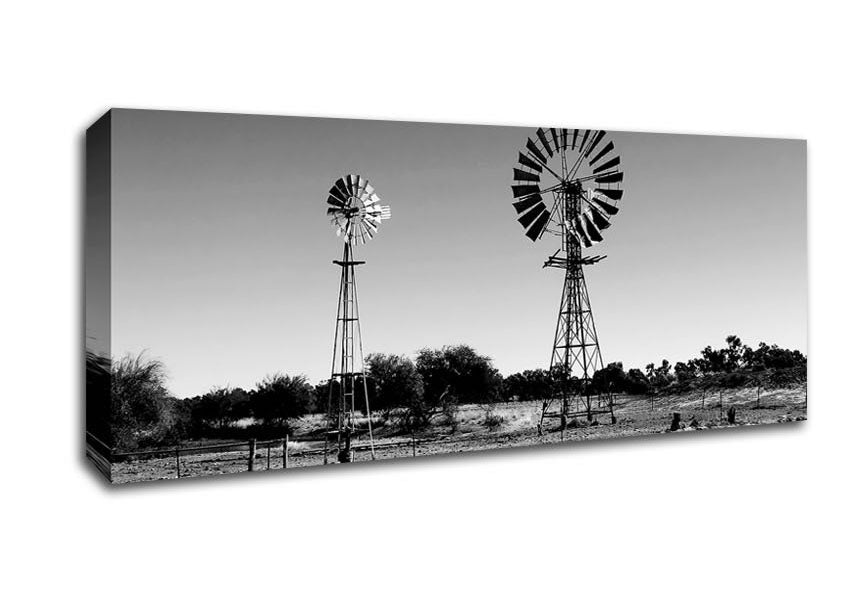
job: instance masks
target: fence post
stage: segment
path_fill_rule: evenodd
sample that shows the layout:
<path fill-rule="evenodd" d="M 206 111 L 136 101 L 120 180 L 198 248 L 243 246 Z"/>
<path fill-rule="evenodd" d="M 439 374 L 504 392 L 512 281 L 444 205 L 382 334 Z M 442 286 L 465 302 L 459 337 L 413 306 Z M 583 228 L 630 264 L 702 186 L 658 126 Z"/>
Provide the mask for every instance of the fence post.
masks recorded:
<path fill-rule="evenodd" d="M 254 467 L 254 463 L 256 450 L 256 439 L 249 439 L 248 471 L 253 471 Z"/>
<path fill-rule="evenodd" d="M 283 469 L 287 468 L 288 462 L 288 445 L 289 437 L 287 433 L 283 442 Z M 326 451 L 325 454 L 326 456 Z"/>
<path fill-rule="evenodd" d="M 270 441 L 267 445 L 267 455 L 266 470 L 270 470 L 271 468 L 271 444 Z"/>
<path fill-rule="evenodd" d="M 180 461 L 180 451 L 178 446 L 175 451 L 176 460 L 177 478 L 181 478 Z"/>

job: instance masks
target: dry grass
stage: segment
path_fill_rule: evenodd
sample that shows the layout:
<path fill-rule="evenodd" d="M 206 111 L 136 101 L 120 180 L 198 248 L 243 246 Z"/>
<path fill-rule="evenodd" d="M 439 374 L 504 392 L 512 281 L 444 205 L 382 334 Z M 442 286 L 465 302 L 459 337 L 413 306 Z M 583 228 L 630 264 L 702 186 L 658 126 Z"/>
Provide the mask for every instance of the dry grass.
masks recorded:
<path fill-rule="evenodd" d="M 758 410 L 756 389 L 743 389 L 723 392 L 720 401 L 718 392 L 707 394 L 693 393 L 655 397 L 652 407 L 648 396 L 622 396 L 617 399 L 616 411 L 617 423 L 611 424 L 608 416 L 599 417 L 600 425 L 568 429 L 561 432 L 548 427 L 540 437 L 537 427 L 541 407 L 540 402 L 505 402 L 488 406 L 466 405 L 456 408 L 455 425 L 443 416 L 437 416 L 426 432 L 416 436 L 415 456 L 548 444 L 583 440 L 615 438 L 668 432 L 672 412 L 681 412 L 684 431 L 691 430 L 693 419 L 697 421 L 697 429 L 727 427 L 726 411 L 732 404 L 737 410 L 736 427 L 806 419 L 806 393 L 804 387 L 762 391 Z M 323 464 L 323 437 L 320 433 L 325 422 L 322 415 L 310 415 L 297 422 L 289 446 L 288 467 L 296 468 Z M 182 457 L 181 476 L 200 476 L 246 471 L 246 451 Z M 177 477 L 175 458 L 161 458 L 114 465 L 112 473 L 116 483 Z M 374 427 L 377 460 L 413 457 L 409 434 L 399 433 L 391 418 L 384 422 L 378 417 Z M 282 469 L 283 448 L 271 448 L 270 470 Z M 356 461 L 370 460 L 366 435 L 356 442 L 360 449 L 355 456 Z M 256 457 L 255 471 L 268 470 L 267 453 L 262 449 Z M 357 424 L 364 429 L 367 423 L 360 417 Z"/>

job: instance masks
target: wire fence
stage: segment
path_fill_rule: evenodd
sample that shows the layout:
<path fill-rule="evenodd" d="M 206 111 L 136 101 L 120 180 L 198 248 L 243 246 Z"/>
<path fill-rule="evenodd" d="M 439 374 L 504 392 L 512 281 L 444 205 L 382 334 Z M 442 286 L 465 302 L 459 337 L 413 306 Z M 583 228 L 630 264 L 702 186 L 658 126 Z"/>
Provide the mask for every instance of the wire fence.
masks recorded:
<path fill-rule="evenodd" d="M 87 453 L 99 470 L 117 482 L 179 478 L 239 472 L 264 471 L 319 465 L 336 461 L 335 443 L 331 443 L 326 454 L 323 438 L 314 435 L 268 439 L 252 439 L 204 444 L 189 444 L 135 451 L 113 451 L 101 440 L 88 433 Z M 637 414 L 656 412 L 657 416 L 664 418 L 663 412 L 693 412 L 699 421 L 704 417 L 723 423 L 726 410 L 731 407 L 742 408 L 750 415 L 761 409 L 775 409 L 792 406 L 806 410 L 806 383 L 791 390 L 768 390 L 764 388 L 750 388 L 740 395 L 739 390 L 704 389 L 678 396 L 671 402 L 659 395 L 625 396 L 615 398 L 616 413 L 621 415 L 625 423 Z M 419 436 L 415 434 L 376 441 L 372 457 L 370 444 L 362 438 L 351 445 L 351 461 L 365 461 L 409 457 L 425 454 L 442 453 L 508 445 L 547 443 L 548 432 L 561 439 L 564 431 L 548 431 L 539 438 L 520 439 L 522 429 L 513 429 L 505 432 L 489 431 L 439 433 L 435 431 Z M 528 402 L 505 402 L 500 408 L 508 412 Z M 791 397 L 784 397 L 783 391 L 791 391 Z"/>
<path fill-rule="evenodd" d="M 317 442 L 309 441 L 310 446 L 304 447 L 304 442 L 291 439 L 287 436 L 279 439 L 261 440 L 254 439 L 205 445 L 177 446 L 140 451 L 111 452 L 109 456 L 102 456 L 102 463 L 115 465 L 120 464 L 122 469 L 135 478 L 180 478 L 217 473 L 248 472 L 292 468 L 325 463 L 325 451 L 323 441 L 319 443 L 320 447 L 313 447 Z M 380 458 L 416 456 L 422 441 L 413 437 L 373 444 L 374 451 L 382 453 Z M 371 460 L 371 444 L 364 442 L 350 447 L 352 461 Z M 388 452 L 395 455 L 384 455 Z"/>

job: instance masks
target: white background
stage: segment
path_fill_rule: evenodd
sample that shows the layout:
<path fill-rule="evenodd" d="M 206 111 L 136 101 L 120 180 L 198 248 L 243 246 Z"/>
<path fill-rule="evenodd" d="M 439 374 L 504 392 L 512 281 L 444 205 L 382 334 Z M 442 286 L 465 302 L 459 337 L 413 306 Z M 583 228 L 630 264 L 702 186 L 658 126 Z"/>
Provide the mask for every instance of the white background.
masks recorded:
<path fill-rule="evenodd" d="M 2 549 L 0 582 L 7 596 L 247 596 L 543 596 L 843 596 L 846 526 L 844 372 L 845 90 L 845 16 L 812 2 L 780 6 L 776 3 L 583 3 L 583 7 L 525 2 L 469 6 L 456 1 L 332 6 L 235 3 L 35 4 L 2 11 L 2 199 L 3 320 Z M 809 142 L 810 315 L 810 421 L 792 426 L 441 459 L 277 476 L 236 477 L 109 489 L 80 460 L 80 250 L 81 132 L 109 106 L 383 118 L 527 125 L 570 122 L 581 127 L 807 138 Z"/>

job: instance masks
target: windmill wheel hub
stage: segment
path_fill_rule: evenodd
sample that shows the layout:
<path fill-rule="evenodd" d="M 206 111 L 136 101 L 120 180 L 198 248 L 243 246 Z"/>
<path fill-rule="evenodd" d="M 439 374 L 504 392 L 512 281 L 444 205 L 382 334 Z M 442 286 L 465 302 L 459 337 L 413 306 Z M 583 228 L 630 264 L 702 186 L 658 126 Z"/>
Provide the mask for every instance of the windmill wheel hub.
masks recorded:
<path fill-rule="evenodd" d="M 578 181 L 568 181 L 565 185 L 565 192 L 570 195 L 577 195 L 581 193 L 584 189 L 582 183 Z"/>

